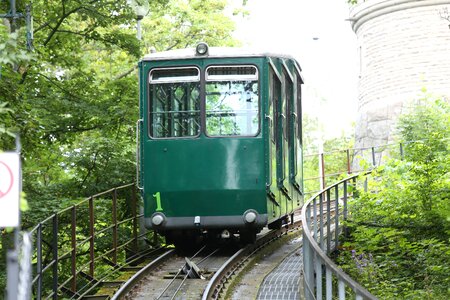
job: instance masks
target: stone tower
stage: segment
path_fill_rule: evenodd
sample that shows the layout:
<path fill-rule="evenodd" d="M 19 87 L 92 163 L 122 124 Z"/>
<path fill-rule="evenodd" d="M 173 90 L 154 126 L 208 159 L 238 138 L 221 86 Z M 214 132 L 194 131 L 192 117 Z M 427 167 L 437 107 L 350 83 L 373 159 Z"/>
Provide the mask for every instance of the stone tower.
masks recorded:
<path fill-rule="evenodd" d="M 450 0 L 367 0 L 358 2 L 350 11 L 350 20 L 358 41 L 360 66 L 359 75 L 358 118 L 356 126 L 356 148 L 377 146 L 392 142 L 396 120 L 406 102 L 423 97 L 423 89 L 436 96 L 450 97 Z"/>

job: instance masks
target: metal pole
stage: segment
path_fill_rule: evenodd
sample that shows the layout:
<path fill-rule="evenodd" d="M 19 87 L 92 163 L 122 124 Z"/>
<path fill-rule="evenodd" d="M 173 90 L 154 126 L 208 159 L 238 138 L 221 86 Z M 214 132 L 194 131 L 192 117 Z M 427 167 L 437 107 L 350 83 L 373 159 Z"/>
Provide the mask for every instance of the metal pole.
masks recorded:
<path fill-rule="evenodd" d="M 374 167 L 376 166 L 375 151 L 374 147 L 371 148 L 372 156 L 372 162 Z"/>
<path fill-rule="evenodd" d="M 21 252 L 22 254 L 20 264 L 19 284 L 18 289 L 18 300 L 27 300 L 31 299 L 31 295 L 30 291 L 31 285 L 31 275 L 32 271 L 31 266 L 31 255 L 32 251 L 31 238 L 29 232 L 23 233 Z"/>
<path fill-rule="evenodd" d="M 317 207 L 316 209 L 317 203 L 317 198 L 314 198 L 313 203 L 313 221 L 312 219 L 311 223 L 313 226 L 313 230 L 314 238 L 316 242 L 319 240 L 318 237 L 318 232 L 317 212 Z"/>
<path fill-rule="evenodd" d="M 310 300 L 314 299 L 314 271 L 312 263 L 313 262 L 312 257 L 312 252 L 310 244 L 308 239 L 306 236 L 305 232 L 303 232 L 303 256 L 304 272 L 304 276 L 305 296 L 306 300 Z M 309 205 L 306 209 L 306 221 L 307 223 L 306 225 L 310 230 L 311 228 L 308 223 L 311 222 L 311 213 Z"/>
<path fill-rule="evenodd" d="M 322 299 L 322 265 L 320 256 L 316 255 L 315 267 L 316 279 L 316 299 Z"/>
<path fill-rule="evenodd" d="M 347 184 L 349 182 L 345 181 L 344 180 L 343 195 L 343 215 L 344 223 L 347 219 L 348 214 L 347 207 L 347 197 L 348 199 Z M 344 235 L 347 239 L 348 236 L 348 233 L 346 225 L 344 225 Z"/>
<path fill-rule="evenodd" d="M 348 149 L 346 150 L 347 158 L 347 173 L 350 174 L 352 173 L 350 161 L 350 150 Z"/>
<path fill-rule="evenodd" d="M 326 268 L 326 299 L 328 300 L 332 300 L 332 289 L 333 291 L 332 282 L 332 274 L 331 270 L 327 267 Z"/>
<path fill-rule="evenodd" d="M 319 241 L 321 250 L 324 250 L 324 242 L 323 219 L 323 194 L 322 192 L 319 196 L 319 215 L 320 225 L 319 229 L 320 233 L 320 239 Z"/>
<path fill-rule="evenodd" d="M 326 194 L 327 200 L 327 253 L 330 253 L 331 251 L 331 235 L 332 237 L 331 230 L 331 199 L 330 190 L 328 189 Z"/>
<path fill-rule="evenodd" d="M 15 300 L 17 299 L 19 276 L 18 251 L 17 253 L 17 239 L 18 231 L 17 227 L 14 231 L 14 244 L 13 248 L 8 250 L 7 255 L 7 281 L 6 298 L 9 300 Z"/>
<path fill-rule="evenodd" d="M 338 280 L 338 290 L 339 300 L 345 300 L 345 284 L 342 280 Z"/>
<path fill-rule="evenodd" d="M 89 270 L 89 274 L 93 279 L 94 275 L 94 261 L 95 255 L 94 250 L 94 205 L 93 201 L 94 201 L 93 197 L 89 197 L 89 211 L 90 239 L 90 257 Z"/>
<path fill-rule="evenodd" d="M 118 232 L 117 217 L 117 189 L 114 189 L 113 193 L 112 206 L 112 214 L 113 230 L 112 245 L 113 249 L 112 256 L 112 260 L 115 265 L 117 265 L 117 236 Z"/>
<path fill-rule="evenodd" d="M 37 242 L 36 240 L 37 246 L 37 263 L 36 270 L 38 278 L 37 283 L 37 288 L 36 299 L 39 300 L 41 299 L 42 293 L 43 276 L 42 271 L 43 270 L 42 265 L 42 223 L 39 223 L 39 224 L 37 228 Z"/>
<path fill-rule="evenodd" d="M 16 29 L 16 5 L 15 0 L 10 0 L 10 8 L 12 17 L 11 24 L 11 33 L 14 33 Z"/>
<path fill-rule="evenodd" d="M 19 236 L 21 220 L 20 210 L 19 209 L 18 223 L 18 227 L 14 229 L 14 234 L 13 245 L 12 249 L 8 249 L 7 254 L 7 280 L 6 299 L 11 300 L 16 300 L 18 295 L 19 275 L 19 256 L 18 252 L 19 242 Z M 17 134 L 15 138 L 16 148 L 16 153 L 18 153 L 20 158 L 21 148 L 20 136 Z M 22 190 L 22 177 L 21 164 L 19 159 L 19 198 Z M 15 16 L 15 0 L 11 0 L 11 10 Z M 19 206 L 20 204 L 20 198 L 19 200 Z"/>
<path fill-rule="evenodd" d="M 137 34 L 136 36 L 139 41 L 143 40 L 142 39 L 141 21 L 143 18 L 143 16 L 139 16 L 138 14 L 137 19 Z"/>
<path fill-rule="evenodd" d="M 33 24 L 33 19 L 31 11 L 32 7 L 29 3 L 26 7 L 26 17 L 27 37 L 27 49 L 28 51 L 32 51 L 33 49 L 33 37 L 34 39 L 33 32 L 34 31 Z"/>
<path fill-rule="evenodd" d="M 307 239 L 305 235 L 305 233 L 303 233 L 303 237 L 304 245 L 303 243 L 304 271 L 303 277 L 305 293 L 305 298 L 306 300 L 310 300 L 314 299 L 314 284 L 313 280 L 314 276 L 314 273 L 312 265 L 311 252 L 309 241 Z"/>
<path fill-rule="evenodd" d="M 320 162 L 321 182 L 322 186 L 320 187 L 323 189 L 325 189 L 326 185 L 325 166 L 324 157 L 324 153 L 321 153 L 320 156 Z"/>
<path fill-rule="evenodd" d="M 53 242 L 52 240 L 53 264 L 52 268 L 53 274 L 53 286 L 52 284 L 53 290 L 53 299 L 57 300 L 58 296 L 58 292 L 57 294 L 58 286 L 58 215 L 55 213 L 53 217 Z"/>
<path fill-rule="evenodd" d="M 132 189 L 132 195 L 131 204 L 132 208 L 133 224 L 133 250 L 135 255 L 138 251 L 138 236 L 137 229 L 138 225 L 137 216 L 137 199 L 136 190 L 133 186 Z"/>
<path fill-rule="evenodd" d="M 336 249 L 339 245 L 339 233 L 340 235 L 339 226 L 339 194 L 338 185 L 336 185 L 335 188 L 335 247 Z"/>
<path fill-rule="evenodd" d="M 71 258 L 71 270 L 72 276 L 71 289 L 73 293 L 76 293 L 76 241 L 76 206 L 74 205 L 71 210 L 71 245 L 72 249 Z"/>

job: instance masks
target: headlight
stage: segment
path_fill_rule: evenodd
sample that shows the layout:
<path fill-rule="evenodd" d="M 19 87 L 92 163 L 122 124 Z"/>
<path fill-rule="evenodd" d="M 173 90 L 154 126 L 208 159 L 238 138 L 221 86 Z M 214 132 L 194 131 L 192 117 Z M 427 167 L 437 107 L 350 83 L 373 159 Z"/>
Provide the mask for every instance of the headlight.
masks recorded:
<path fill-rule="evenodd" d="M 244 213 L 244 219 L 246 223 L 250 224 L 255 222 L 257 217 L 257 213 L 255 211 L 251 210 Z"/>
<path fill-rule="evenodd" d="M 151 221 L 154 226 L 160 226 L 165 220 L 164 216 L 161 214 L 156 214 L 152 217 Z"/>
<path fill-rule="evenodd" d="M 206 43 L 202 42 L 200 42 L 196 47 L 196 54 L 200 56 L 203 56 L 208 54 L 208 45 Z"/>

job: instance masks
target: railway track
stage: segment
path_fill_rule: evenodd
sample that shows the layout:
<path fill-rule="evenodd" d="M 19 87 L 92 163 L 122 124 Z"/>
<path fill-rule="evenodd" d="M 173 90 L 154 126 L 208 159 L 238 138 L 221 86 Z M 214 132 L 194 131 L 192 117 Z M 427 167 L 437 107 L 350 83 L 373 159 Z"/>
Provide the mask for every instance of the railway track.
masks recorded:
<path fill-rule="evenodd" d="M 301 224 L 298 220 L 293 223 L 276 230 L 265 232 L 259 235 L 256 242 L 241 248 L 236 240 L 231 240 L 216 246 L 208 245 L 192 253 L 187 253 L 180 255 L 173 249 L 168 251 L 150 263 L 123 285 L 113 297 L 114 300 L 121 299 L 218 299 L 224 296 L 227 288 L 233 279 L 259 252 L 275 242 L 289 231 L 300 229 Z"/>

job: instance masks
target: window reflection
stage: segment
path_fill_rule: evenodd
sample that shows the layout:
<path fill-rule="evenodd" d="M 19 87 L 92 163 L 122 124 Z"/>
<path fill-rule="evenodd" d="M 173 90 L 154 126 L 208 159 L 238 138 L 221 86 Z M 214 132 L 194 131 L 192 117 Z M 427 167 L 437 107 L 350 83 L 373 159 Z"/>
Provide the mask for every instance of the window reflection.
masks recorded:
<path fill-rule="evenodd" d="M 252 66 L 219 66 L 215 67 L 208 67 L 206 75 L 206 131 L 209 136 L 253 136 L 257 134 L 259 129 L 259 117 L 258 76 L 256 67 Z"/>

